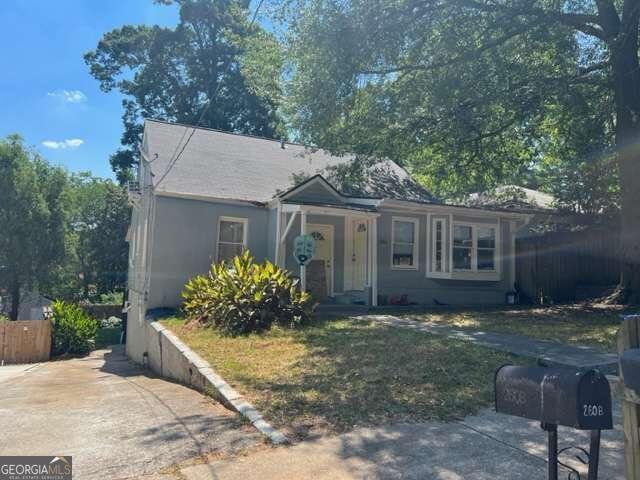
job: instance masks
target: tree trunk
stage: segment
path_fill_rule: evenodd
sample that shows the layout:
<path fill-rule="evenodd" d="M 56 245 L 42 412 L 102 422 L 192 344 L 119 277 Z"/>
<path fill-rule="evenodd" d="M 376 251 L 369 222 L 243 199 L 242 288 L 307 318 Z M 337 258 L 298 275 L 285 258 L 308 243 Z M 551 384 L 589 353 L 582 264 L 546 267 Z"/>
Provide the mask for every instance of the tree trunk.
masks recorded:
<path fill-rule="evenodd" d="M 636 18 L 634 25 L 621 29 L 631 33 L 626 36 L 620 34 L 614 44 L 610 44 L 615 90 L 616 116 L 616 143 L 621 192 L 621 275 L 619 288 L 621 300 L 625 302 L 640 303 L 640 185 L 638 181 L 640 177 L 640 75 L 638 57 L 638 27 Z"/>
<path fill-rule="evenodd" d="M 20 286 L 17 282 L 12 285 L 10 290 L 11 300 L 11 308 L 9 316 L 10 320 L 14 321 L 18 319 L 20 300 Z"/>

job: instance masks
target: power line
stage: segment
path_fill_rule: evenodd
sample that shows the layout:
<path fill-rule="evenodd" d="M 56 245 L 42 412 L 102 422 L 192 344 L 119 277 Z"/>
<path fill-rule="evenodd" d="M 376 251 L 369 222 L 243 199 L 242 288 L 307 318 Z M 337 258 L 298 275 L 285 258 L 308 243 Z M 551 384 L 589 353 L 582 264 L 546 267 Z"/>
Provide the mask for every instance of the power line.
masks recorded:
<path fill-rule="evenodd" d="M 175 165 L 185 150 L 200 124 L 204 118 L 219 93 L 222 81 L 226 76 L 233 62 L 229 60 L 221 77 L 221 79 L 218 83 L 212 97 L 208 101 L 195 124 L 191 129 L 192 130 L 181 149 L 180 146 L 190 128 L 186 127 L 184 132 L 175 149 L 165 171 L 155 185 L 155 189 L 160 185 Z M 260 0 L 255 10 L 249 26 L 249 31 L 255 23 L 258 14 L 264 0 Z"/>

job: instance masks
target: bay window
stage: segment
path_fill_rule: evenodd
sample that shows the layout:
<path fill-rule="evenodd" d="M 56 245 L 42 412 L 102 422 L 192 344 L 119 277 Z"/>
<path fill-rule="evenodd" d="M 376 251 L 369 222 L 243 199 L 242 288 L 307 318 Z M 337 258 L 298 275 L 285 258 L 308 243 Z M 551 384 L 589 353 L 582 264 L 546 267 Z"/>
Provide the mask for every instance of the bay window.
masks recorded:
<path fill-rule="evenodd" d="M 473 238 L 473 229 L 471 226 L 463 225 L 454 225 L 453 246 L 453 266 L 454 270 L 472 270 Z"/>
<path fill-rule="evenodd" d="M 441 273 L 445 271 L 444 240 L 444 219 L 435 219 L 434 224 L 433 247 L 432 272 Z"/>
<path fill-rule="evenodd" d="M 495 266 L 496 238 L 495 228 L 491 227 L 477 227 L 477 270 L 482 271 L 495 271 Z"/>
<path fill-rule="evenodd" d="M 496 226 L 473 225 L 456 223 L 453 230 L 453 267 L 454 271 L 480 272 L 496 272 Z"/>

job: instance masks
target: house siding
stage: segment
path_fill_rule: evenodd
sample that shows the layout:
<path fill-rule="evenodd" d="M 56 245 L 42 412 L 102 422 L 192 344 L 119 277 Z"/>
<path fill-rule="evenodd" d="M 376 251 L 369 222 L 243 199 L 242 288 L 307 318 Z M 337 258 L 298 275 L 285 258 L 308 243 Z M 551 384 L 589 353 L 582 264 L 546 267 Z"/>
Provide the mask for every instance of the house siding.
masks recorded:
<path fill-rule="evenodd" d="M 427 229 L 428 219 L 427 214 L 382 212 L 378 220 L 378 294 L 383 303 L 388 302 L 394 297 L 407 296 L 409 302 L 427 305 L 442 303 L 453 305 L 488 304 L 504 304 L 505 293 L 509 290 L 509 279 L 510 253 L 511 248 L 509 222 L 500 220 L 500 281 L 438 279 L 427 277 L 428 255 L 428 243 L 431 238 L 431 229 Z M 392 218 L 397 217 L 414 218 L 419 221 L 418 260 L 416 270 L 391 268 Z M 496 219 L 484 217 L 453 215 L 453 222 L 462 222 L 496 224 Z M 438 212 L 432 215 L 447 219 L 445 224 L 447 252 L 446 258 L 449 262 L 448 246 L 449 242 L 449 215 Z"/>
<path fill-rule="evenodd" d="M 157 196 L 156 211 L 151 252 L 149 296 L 147 308 L 168 307 L 177 307 L 181 302 L 180 294 L 185 283 L 196 274 L 206 273 L 216 256 L 219 216 L 248 218 L 248 247 L 256 261 L 261 261 L 269 255 L 269 247 L 266 234 L 270 230 L 269 221 L 276 218 L 266 208 L 217 203 Z"/>
<path fill-rule="evenodd" d="M 158 196 L 156 205 L 151 252 L 149 295 L 147 308 L 176 307 L 181 303 L 180 294 L 185 283 L 196 274 L 206 273 L 211 263 L 216 257 L 218 220 L 220 216 L 248 218 L 248 247 L 257 261 L 275 258 L 277 210 L 254 206 L 244 206 Z M 383 302 L 406 294 L 409 302 L 428 305 L 438 302 L 452 305 L 475 304 L 499 304 L 504 302 L 504 295 L 511 287 L 511 234 L 509 221 L 500 220 L 500 281 L 436 279 L 427 277 L 428 257 L 431 234 L 426 213 L 393 213 L 383 210 L 378 220 L 378 293 Z M 420 222 L 417 270 L 397 269 L 391 268 L 391 223 L 394 216 L 415 218 Z M 344 291 L 345 217 L 309 214 L 307 218 L 308 223 L 332 225 L 334 229 L 334 290 L 337 295 Z M 300 269 L 292 255 L 294 238 L 300 234 L 300 215 L 298 215 L 285 240 L 284 265 L 295 276 L 299 276 Z M 453 215 L 453 222 L 496 223 L 497 219 L 479 216 Z M 446 218 L 445 228 L 448 241 L 450 215 L 437 212 L 432 217 Z"/>

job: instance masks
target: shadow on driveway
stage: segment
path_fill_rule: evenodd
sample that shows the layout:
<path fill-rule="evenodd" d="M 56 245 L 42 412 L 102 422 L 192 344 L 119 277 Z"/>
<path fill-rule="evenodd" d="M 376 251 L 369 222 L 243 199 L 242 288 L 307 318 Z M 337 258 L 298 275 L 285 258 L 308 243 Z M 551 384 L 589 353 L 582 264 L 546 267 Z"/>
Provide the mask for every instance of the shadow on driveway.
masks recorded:
<path fill-rule="evenodd" d="M 0 449 L 1 455 L 73 455 L 74 478 L 93 479 L 137 477 L 194 457 L 216 452 L 229 453 L 252 446 L 261 439 L 253 431 L 242 426 L 236 415 L 195 391 L 181 385 L 148 375 L 146 371 L 128 361 L 120 346 L 109 350 L 95 351 L 88 357 L 46 363 L 22 376 L 3 382 L 0 391 Z"/>

